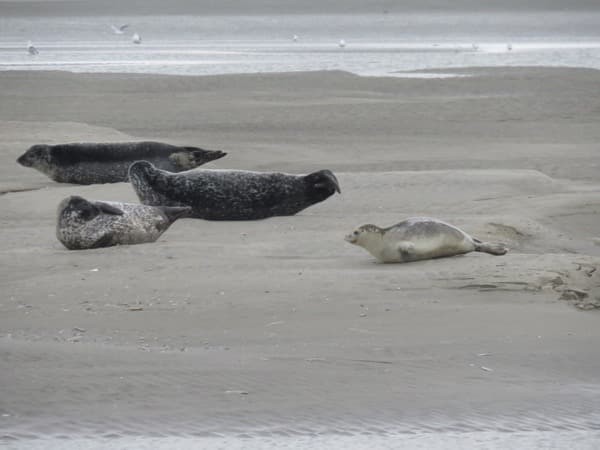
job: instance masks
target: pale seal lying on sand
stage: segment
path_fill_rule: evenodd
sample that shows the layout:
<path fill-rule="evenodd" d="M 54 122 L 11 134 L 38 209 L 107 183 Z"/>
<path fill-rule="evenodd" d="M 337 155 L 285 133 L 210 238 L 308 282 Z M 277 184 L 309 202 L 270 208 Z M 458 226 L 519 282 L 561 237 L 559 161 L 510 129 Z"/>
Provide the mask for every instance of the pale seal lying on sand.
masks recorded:
<path fill-rule="evenodd" d="M 463 254 L 475 251 L 489 253 L 495 255 L 504 255 L 508 249 L 501 244 L 482 242 L 472 237 L 458 228 L 439 220 L 432 218 L 410 218 L 388 228 L 381 228 L 370 224 L 361 226 L 344 238 L 348 242 L 363 247 L 378 260 L 385 263 L 394 263 L 407 262 Z"/>
<path fill-rule="evenodd" d="M 209 170 L 201 169 L 175 174 L 158 169 L 148 162 L 139 160 L 130 167 L 129 178 L 141 202 L 150 205 L 190 206 L 193 208 L 190 217 L 212 220 L 250 220 L 278 216 L 292 215 L 316 203 L 321 202 L 340 190 L 338 181 L 330 170 L 322 170 L 306 175 L 297 175 L 269 172 L 256 172 L 236 170 Z"/>
<path fill-rule="evenodd" d="M 63 200 L 58 207 L 58 218 L 56 234 L 59 241 L 70 250 L 88 249 L 118 245 L 136 244 L 156 241 L 170 226 L 175 220 L 188 214 L 191 208 L 187 207 L 155 207 L 137 204 L 111 202 L 89 201 L 77 196 L 72 196 Z"/>
<path fill-rule="evenodd" d="M 26 167 L 33 167 L 58 182 L 81 184 L 127 182 L 128 167 L 137 160 L 148 160 L 160 168 L 176 172 L 192 169 L 205 163 L 223 157 L 227 153 L 220 151 L 206 150 L 194 147 L 182 147 L 156 142 L 128 142 L 126 143 L 77 143 L 53 145 L 35 145 L 31 147 L 21 156 L 17 159 L 18 163 Z"/>

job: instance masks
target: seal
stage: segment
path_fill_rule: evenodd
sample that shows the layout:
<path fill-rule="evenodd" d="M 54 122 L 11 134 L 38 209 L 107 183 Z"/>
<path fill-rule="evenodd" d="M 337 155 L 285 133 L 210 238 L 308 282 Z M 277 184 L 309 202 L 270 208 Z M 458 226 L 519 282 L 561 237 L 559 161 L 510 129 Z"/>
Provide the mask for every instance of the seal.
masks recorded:
<path fill-rule="evenodd" d="M 129 178 L 141 202 L 150 205 L 192 206 L 190 217 L 212 220 L 253 220 L 276 216 L 292 215 L 316 203 L 321 202 L 340 190 L 337 179 L 330 170 L 322 170 L 306 175 L 298 175 L 275 172 L 258 172 L 235 170 L 217 170 L 199 169 L 175 174 L 158 169 L 145 160 L 133 163 L 129 170 Z"/>
<path fill-rule="evenodd" d="M 360 226 L 344 238 L 349 243 L 363 247 L 379 261 L 385 263 L 398 263 L 458 255 L 475 251 L 489 253 L 495 255 L 504 255 L 508 250 L 503 244 L 483 242 L 472 237 L 458 228 L 435 218 L 419 217 L 413 217 L 387 228 L 383 228 L 370 224 Z"/>
<path fill-rule="evenodd" d="M 58 240 L 67 248 L 71 250 L 89 249 L 119 245 L 147 243 L 156 241 L 171 225 L 175 220 L 188 214 L 191 208 L 187 207 L 156 207 L 137 204 L 112 202 L 90 201 L 78 196 L 72 196 L 62 200 L 58 207 L 58 217 L 56 233 Z"/>
<path fill-rule="evenodd" d="M 220 151 L 207 150 L 195 147 L 181 147 L 158 142 L 127 142 L 125 143 L 76 143 L 53 145 L 38 144 L 31 147 L 17 159 L 18 163 L 26 167 L 32 167 L 58 182 L 89 185 L 87 184 L 126 182 L 129 167 L 133 162 L 143 159 L 151 162 L 160 168 L 174 172 L 178 172 L 192 169 L 210 161 L 224 157 L 227 153 Z"/>

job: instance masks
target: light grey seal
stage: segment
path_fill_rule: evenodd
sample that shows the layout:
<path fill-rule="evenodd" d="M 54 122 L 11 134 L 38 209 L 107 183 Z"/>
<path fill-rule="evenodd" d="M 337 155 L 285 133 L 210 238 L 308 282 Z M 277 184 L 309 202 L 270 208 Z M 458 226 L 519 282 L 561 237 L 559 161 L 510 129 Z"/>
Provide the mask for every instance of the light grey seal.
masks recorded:
<path fill-rule="evenodd" d="M 26 167 L 34 168 L 58 182 L 89 185 L 87 184 L 126 182 L 129 165 L 138 160 L 146 160 L 165 170 L 176 172 L 192 169 L 210 161 L 224 157 L 227 153 L 217 150 L 207 150 L 195 147 L 181 147 L 158 142 L 126 142 L 124 143 L 76 143 L 53 145 L 35 145 L 31 147 L 17 159 L 18 163 Z"/>
<path fill-rule="evenodd" d="M 306 175 L 297 175 L 275 172 L 258 172 L 235 170 L 215 170 L 199 169 L 175 174 L 158 169 L 148 162 L 139 160 L 130 167 L 129 178 L 141 202 L 150 205 L 192 206 L 190 217 L 212 220 L 247 220 L 262 219 L 267 217 L 292 215 L 316 203 L 321 202 L 340 190 L 338 181 L 330 170 L 322 170 Z"/>
<path fill-rule="evenodd" d="M 474 251 L 489 253 L 495 255 L 504 255 L 508 250 L 503 244 L 482 242 L 454 226 L 434 218 L 418 217 L 413 217 L 387 228 L 381 228 L 370 224 L 361 226 L 345 237 L 346 242 L 363 247 L 379 261 L 385 263 L 398 263 L 451 256 L 468 253 Z"/>
<path fill-rule="evenodd" d="M 71 250 L 89 249 L 119 245 L 147 243 L 156 241 L 171 225 L 175 220 L 188 214 L 191 208 L 185 207 L 155 207 L 137 204 L 112 202 L 90 201 L 78 196 L 72 196 L 63 200 L 58 207 L 58 219 L 56 233 L 58 240 L 67 248 Z"/>

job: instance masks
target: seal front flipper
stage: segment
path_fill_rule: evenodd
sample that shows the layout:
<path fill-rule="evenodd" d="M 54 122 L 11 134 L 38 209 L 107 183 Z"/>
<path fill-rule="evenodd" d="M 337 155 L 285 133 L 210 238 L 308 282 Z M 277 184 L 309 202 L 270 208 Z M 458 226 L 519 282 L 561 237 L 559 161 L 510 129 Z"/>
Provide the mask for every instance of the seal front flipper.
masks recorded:
<path fill-rule="evenodd" d="M 97 206 L 100 210 L 103 213 L 111 215 L 119 215 L 119 216 L 124 214 L 124 212 L 118 208 L 106 203 L 100 202 L 94 202 L 95 206 Z"/>
<path fill-rule="evenodd" d="M 179 151 L 171 154 L 169 158 L 174 165 L 178 167 L 181 171 L 190 170 L 214 160 L 219 159 L 227 155 L 227 153 L 219 150 L 206 150 L 201 148 L 185 146 L 187 147 L 182 147 L 185 151 Z"/>
<path fill-rule="evenodd" d="M 114 242 L 114 238 L 113 233 L 109 233 L 111 232 L 105 234 L 100 238 L 88 247 L 86 248 L 92 249 L 96 249 L 105 247 L 109 247 L 115 245 Z"/>
<path fill-rule="evenodd" d="M 396 248 L 399 254 L 402 261 L 409 261 L 415 256 L 414 254 L 415 246 L 412 242 L 408 241 L 401 241 L 397 243 Z"/>

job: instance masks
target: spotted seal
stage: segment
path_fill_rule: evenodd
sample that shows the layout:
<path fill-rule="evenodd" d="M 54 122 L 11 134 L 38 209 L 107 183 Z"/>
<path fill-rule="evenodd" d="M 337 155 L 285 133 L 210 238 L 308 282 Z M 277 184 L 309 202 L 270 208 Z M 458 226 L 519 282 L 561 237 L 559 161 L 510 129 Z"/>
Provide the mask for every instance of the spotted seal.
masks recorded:
<path fill-rule="evenodd" d="M 454 226 L 434 218 L 418 217 L 413 217 L 387 228 L 381 228 L 370 224 L 361 226 L 345 237 L 346 242 L 363 247 L 379 261 L 385 263 L 397 263 L 451 256 L 468 253 L 474 251 L 489 253 L 495 255 L 502 255 L 507 252 L 507 248 L 498 243 L 481 242 Z"/>
<path fill-rule="evenodd" d="M 206 150 L 195 147 L 181 147 L 158 142 L 126 142 L 124 143 L 76 143 L 53 145 L 38 144 L 31 147 L 17 159 L 18 163 L 26 167 L 32 167 L 45 174 L 55 181 L 65 183 L 82 184 L 111 183 L 127 181 L 128 168 L 135 161 L 144 159 L 151 162 L 160 168 L 171 171 L 176 172 L 192 169 L 207 162 L 224 157 L 227 153 L 220 151 Z"/>
<path fill-rule="evenodd" d="M 321 202 L 340 190 L 338 181 L 330 170 L 322 170 L 305 175 L 297 175 L 275 172 L 258 172 L 235 170 L 217 170 L 199 169 L 175 174 L 158 169 L 148 162 L 140 161 L 133 164 L 129 170 L 129 178 L 141 202 L 150 205 L 192 206 L 191 217 L 213 220 L 251 220 L 277 216 L 292 215 L 316 203 Z"/>
<path fill-rule="evenodd" d="M 192 209 L 188 207 L 156 207 L 137 204 L 112 202 L 90 201 L 78 196 L 72 196 L 63 200 L 58 207 L 58 217 L 56 233 L 58 239 L 66 248 L 73 250 L 88 249 L 118 245 L 146 243 L 156 241 L 170 226 L 175 220 L 186 215 Z"/>

